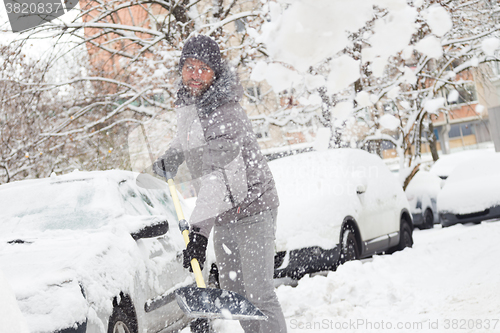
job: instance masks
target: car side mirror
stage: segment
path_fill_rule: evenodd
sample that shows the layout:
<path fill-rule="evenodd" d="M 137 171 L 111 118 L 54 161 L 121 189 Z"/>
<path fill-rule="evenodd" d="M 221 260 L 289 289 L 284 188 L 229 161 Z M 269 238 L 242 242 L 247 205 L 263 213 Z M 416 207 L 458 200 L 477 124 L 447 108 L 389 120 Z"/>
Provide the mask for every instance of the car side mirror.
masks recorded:
<path fill-rule="evenodd" d="M 144 238 L 150 238 L 159 237 L 164 235 L 168 232 L 169 228 L 169 225 L 167 219 L 151 225 L 148 225 L 142 228 L 137 231 L 131 233 L 132 239 L 136 240 Z"/>
<path fill-rule="evenodd" d="M 356 189 L 356 193 L 359 195 L 360 194 L 362 194 L 366 192 L 366 187 L 363 185 L 358 185 Z"/>

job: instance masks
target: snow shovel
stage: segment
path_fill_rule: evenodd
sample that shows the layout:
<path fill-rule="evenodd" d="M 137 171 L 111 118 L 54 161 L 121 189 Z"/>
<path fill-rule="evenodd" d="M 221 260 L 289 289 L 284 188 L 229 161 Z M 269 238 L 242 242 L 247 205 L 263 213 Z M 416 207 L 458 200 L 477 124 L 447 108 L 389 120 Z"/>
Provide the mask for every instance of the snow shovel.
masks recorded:
<path fill-rule="evenodd" d="M 176 290 L 176 299 L 178 304 L 188 317 L 195 318 L 224 319 L 243 320 L 266 320 L 268 317 L 244 297 L 236 293 L 225 290 L 206 287 L 199 263 L 195 258 L 191 260 L 191 265 L 196 281 L 197 287 L 183 287 Z M 186 247 L 189 242 L 189 226 L 184 217 L 173 179 L 170 173 L 166 172 L 164 174 L 167 181 L 179 222 L 179 228 L 183 236 Z"/>

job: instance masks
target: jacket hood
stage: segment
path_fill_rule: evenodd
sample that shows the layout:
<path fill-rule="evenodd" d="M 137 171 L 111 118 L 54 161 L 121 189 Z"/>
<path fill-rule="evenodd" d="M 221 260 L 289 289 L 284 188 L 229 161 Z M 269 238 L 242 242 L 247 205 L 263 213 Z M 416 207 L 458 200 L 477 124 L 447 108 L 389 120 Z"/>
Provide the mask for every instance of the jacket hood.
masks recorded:
<path fill-rule="evenodd" d="M 208 89 L 208 90 L 198 97 L 193 97 L 188 90 L 182 83 L 181 79 L 179 83 L 180 87 L 177 94 L 178 100 L 175 102 L 176 106 L 186 106 L 195 104 L 199 115 L 207 115 L 211 113 L 220 106 L 228 103 L 237 102 L 241 100 L 243 93 L 243 89 L 240 83 L 235 69 L 230 67 L 227 63 L 224 63 L 220 76 L 219 75 Z"/>

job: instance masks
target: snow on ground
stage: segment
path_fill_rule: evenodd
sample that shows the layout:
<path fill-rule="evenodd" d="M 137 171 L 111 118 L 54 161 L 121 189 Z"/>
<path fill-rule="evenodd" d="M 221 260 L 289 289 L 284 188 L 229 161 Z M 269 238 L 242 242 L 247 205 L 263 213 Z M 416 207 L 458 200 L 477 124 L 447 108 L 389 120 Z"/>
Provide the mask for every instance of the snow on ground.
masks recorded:
<path fill-rule="evenodd" d="M 445 229 L 438 226 L 431 230 L 414 230 L 414 247 L 391 255 L 376 256 L 372 259 L 350 262 L 342 266 L 335 272 L 329 272 L 327 276 L 318 275 L 301 279 L 296 287 L 284 286 L 277 287 L 277 293 L 283 308 L 289 332 L 490 332 L 500 332 L 500 269 L 496 255 L 500 252 L 500 221 L 454 226 Z M 236 321 L 217 321 L 214 325 L 217 333 L 239 333 L 243 332 Z M 186 328 L 183 333 L 190 332 Z"/>

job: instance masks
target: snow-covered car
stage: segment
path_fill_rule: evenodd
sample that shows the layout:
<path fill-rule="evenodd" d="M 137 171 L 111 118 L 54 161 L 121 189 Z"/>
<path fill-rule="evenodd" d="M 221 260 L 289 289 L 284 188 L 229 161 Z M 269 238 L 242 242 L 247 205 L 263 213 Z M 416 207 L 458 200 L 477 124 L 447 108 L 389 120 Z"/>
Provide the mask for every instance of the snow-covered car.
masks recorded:
<path fill-rule="evenodd" d="M 441 155 L 439 159 L 431 166 L 429 172 L 434 174 L 438 176 L 443 179 L 447 179 L 447 178 L 453 171 L 457 166 L 464 162 L 475 159 L 490 155 L 495 153 L 494 148 L 490 149 L 479 149 L 467 150 L 445 155 Z"/>
<path fill-rule="evenodd" d="M 445 227 L 460 223 L 474 222 L 477 223 L 486 220 L 500 218 L 500 153 L 494 153 L 462 163 L 452 172 L 438 196 L 437 203 L 441 225 Z"/>
<path fill-rule="evenodd" d="M 441 189 L 442 184 L 444 180 L 432 173 L 420 169 L 414 176 L 408 185 L 405 191 L 410 207 L 410 211 L 412 215 L 414 226 L 423 229 L 433 228 L 434 224 L 439 222 L 439 216 L 437 208 L 437 197 Z"/>
<path fill-rule="evenodd" d="M 174 290 L 193 282 L 189 272 L 182 267 L 181 254 L 184 244 L 178 229 L 173 203 L 165 183 L 148 176 L 137 178 L 138 173 L 114 171 L 74 172 L 66 175 L 34 180 L 25 180 L 0 186 L 0 267 L 15 294 L 20 309 L 31 332 L 98 333 L 113 332 L 166 332 L 175 331 L 185 326 L 188 320 L 175 301 Z M 190 212 L 183 203 L 187 217 Z M 151 189 L 160 186 L 164 189 Z"/>
<path fill-rule="evenodd" d="M 280 201 L 278 216 L 276 237 L 275 278 L 287 278 L 298 279 L 306 274 L 328 270 L 334 270 L 344 261 L 367 257 L 380 253 L 388 253 L 412 246 L 413 242 L 412 236 L 413 224 L 407 199 L 396 179 L 378 156 L 356 149 L 336 149 L 306 153 L 282 158 L 269 163 L 275 179 Z"/>

